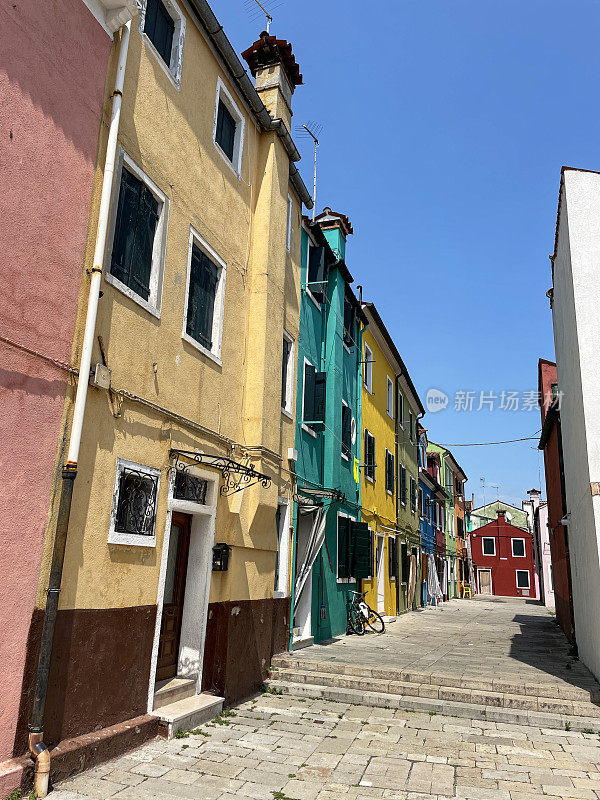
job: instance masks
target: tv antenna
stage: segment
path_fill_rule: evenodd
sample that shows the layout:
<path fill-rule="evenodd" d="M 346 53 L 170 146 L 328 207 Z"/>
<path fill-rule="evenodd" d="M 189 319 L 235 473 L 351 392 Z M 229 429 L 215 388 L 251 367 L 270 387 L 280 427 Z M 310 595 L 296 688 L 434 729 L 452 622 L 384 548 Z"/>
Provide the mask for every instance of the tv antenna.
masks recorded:
<path fill-rule="evenodd" d="M 283 2 L 271 2 L 267 3 L 267 0 L 259 1 L 261 0 L 246 0 L 246 5 L 247 11 L 253 15 L 251 19 L 256 20 L 264 14 L 266 18 L 266 29 L 267 33 L 270 33 L 270 27 L 273 20 L 272 12 L 281 6 Z"/>
<path fill-rule="evenodd" d="M 313 195 L 313 213 L 312 217 L 314 222 L 316 211 L 317 183 L 317 151 L 319 144 L 319 139 L 323 130 L 323 126 L 311 120 L 306 124 L 304 124 L 296 128 L 300 138 L 308 138 L 312 139 L 314 146 L 314 172 Z"/>

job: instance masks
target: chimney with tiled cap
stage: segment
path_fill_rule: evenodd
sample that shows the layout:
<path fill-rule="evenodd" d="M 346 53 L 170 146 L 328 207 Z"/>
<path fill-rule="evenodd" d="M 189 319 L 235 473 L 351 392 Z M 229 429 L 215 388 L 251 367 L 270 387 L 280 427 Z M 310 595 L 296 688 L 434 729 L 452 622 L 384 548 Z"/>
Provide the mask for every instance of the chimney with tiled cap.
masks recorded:
<path fill-rule="evenodd" d="M 325 235 L 331 248 L 341 259 L 345 259 L 345 253 L 347 236 L 353 234 L 353 228 L 348 217 L 341 213 L 335 212 L 329 207 L 325 207 L 322 213 L 315 218 L 315 222 L 319 224 Z"/>
<path fill-rule="evenodd" d="M 248 64 L 255 81 L 255 86 L 264 104 L 273 118 L 282 118 L 290 131 L 291 128 L 292 106 L 292 96 L 296 86 L 301 85 L 303 81 L 299 66 L 293 54 L 291 44 L 285 40 L 279 39 L 263 30 L 259 39 L 241 54 Z"/>

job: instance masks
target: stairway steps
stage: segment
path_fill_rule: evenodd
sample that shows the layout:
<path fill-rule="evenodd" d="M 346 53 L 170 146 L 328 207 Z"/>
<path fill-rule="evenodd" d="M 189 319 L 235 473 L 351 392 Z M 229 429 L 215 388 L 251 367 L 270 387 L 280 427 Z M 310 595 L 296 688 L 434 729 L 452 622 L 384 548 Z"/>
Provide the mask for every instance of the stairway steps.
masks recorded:
<path fill-rule="evenodd" d="M 434 675 L 410 669 L 394 669 L 378 667 L 365 667 L 341 662 L 321 661 L 296 658 L 289 654 L 280 654 L 272 659 L 272 668 L 293 669 L 308 673 L 325 673 L 407 683 L 414 683 L 420 686 L 428 684 L 434 686 L 461 689 L 491 693 L 518 695 L 581 703 L 600 703 L 600 688 L 596 682 L 590 679 L 589 688 L 540 682 L 536 684 L 517 684 L 504 678 L 463 678 L 455 674 L 442 674 Z"/>
<path fill-rule="evenodd" d="M 203 693 L 192 697 L 188 697 L 157 709 L 155 716 L 159 717 L 159 723 L 161 734 L 171 739 L 177 732 L 191 730 L 220 714 L 223 708 L 224 698 Z"/>
<path fill-rule="evenodd" d="M 285 679 L 268 679 L 265 685 L 275 692 L 299 698 L 330 701 L 349 705 L 385 708 L 433 714 L 476 720 L 533 726 L 549 729 L 556 729 L 600 733 L 600 718 L 576 715 L 484 705 L 453 700 L 446 700 L 410 695 L 400 695 L 392 693 L 310 683 L 294 683 Z"/>
<path fill-rule="evenodd" d="M 193 679 L 178 677 L 162 681 L 156 684 L 154 696 L 154 710 L 171 704 L 178 701 L 195 695 L 197 680 Z"/>

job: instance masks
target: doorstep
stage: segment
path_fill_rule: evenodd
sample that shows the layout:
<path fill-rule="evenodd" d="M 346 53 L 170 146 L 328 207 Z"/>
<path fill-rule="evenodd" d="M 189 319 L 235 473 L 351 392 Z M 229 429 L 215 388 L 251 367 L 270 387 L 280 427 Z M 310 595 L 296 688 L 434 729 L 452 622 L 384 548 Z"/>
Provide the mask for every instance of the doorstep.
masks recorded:
<path fill-rule="evenodd" d="M 159 733 L 167 738 L 171 738 L 180 731 L 186 731 L 195 728 L 220 714 L 223 708 L 224 698 L 206 693 L 201 693 L 158 708 L 155 713 L 159 720 Z"/>
<path fill-rule="evenodd" d="M 296 651 L 304 648 L 312 646 L 314 643 L 314 637 L 305 637 L 307 638 L 297 639 L 293 640 L 292 647 L 292 651 Z"/>

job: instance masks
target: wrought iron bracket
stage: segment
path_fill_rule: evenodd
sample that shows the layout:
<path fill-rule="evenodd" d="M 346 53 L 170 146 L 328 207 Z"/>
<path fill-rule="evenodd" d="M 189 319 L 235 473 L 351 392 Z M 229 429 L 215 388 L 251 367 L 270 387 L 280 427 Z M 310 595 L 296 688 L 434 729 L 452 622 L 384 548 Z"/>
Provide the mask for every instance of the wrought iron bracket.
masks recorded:
<path fill-rule="evenodd" d="M 271 478 L 255 470 L 253 466 L 235 461 L 231 458 L 196 452 L 170 449 L 170 458 L 177 458 L 171 469 L 186 471 L 193 465 L 178 460 L 183 457 L 195 463 L 215 468 L 221 471 L 223 476 L 223 483 L 220 488 L 220 495 L 229 496 L 259 483 L 265 488 L 269 488 L 272 482 Z"/>

